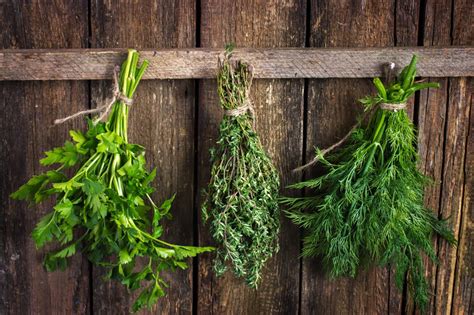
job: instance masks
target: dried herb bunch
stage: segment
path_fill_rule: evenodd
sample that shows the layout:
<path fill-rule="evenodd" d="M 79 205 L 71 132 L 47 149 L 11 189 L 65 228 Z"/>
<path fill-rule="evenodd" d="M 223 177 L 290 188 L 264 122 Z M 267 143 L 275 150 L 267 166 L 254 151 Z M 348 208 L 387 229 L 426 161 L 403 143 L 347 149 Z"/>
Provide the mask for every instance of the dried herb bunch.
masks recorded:
<path fill-rule="evenodd" d="M 163 228 L 160 222 L 163 217 L 170 217 L 169 211 L 174 197 L 167 200 L 159 207 L 150 197 L 154 190 L 151 185 L 156 173 L 156 168 L 151 172 L 146 171 L 145 152 L 143 146 L 128 143 L 127 135 L 129 106 L 124 104 L 124 100 L 131 99 L 147 66 L 147 60 L 138 66 L 139 54 L 134 50 L 130 50 L 127 59 L 122 65 L 118 82 L 121 98 L 114 103 L 107 122 L 93 121 L 89 120 L 88 132 L 70 130 L 73 142 L 67 141 L 63 147 L 59 147 L 47 152 L 45 157 L 40 162 L 43 166 L 59 165 L 58 168 L 33 177 L 17 191 L 12 194 L 13 198 L 39 203 L 50 197 L 56 197 L 56 204 L 51 212 L 41 219 L 34 230 L 32 236 L 38 248 L 53 241 L 57 249 L 53 251 L 49 250 L 44 259 L 44 265 L 48 271 L 67 268 L 67 258 L 73 256 L 80 249 L 92 263 L 106 268 L 108 278 L 116 279 L 132 291 L 146 285 L 132 307 L 136 311 L 145 306 L 151 307 L 165 293 L 163 288 L 168 286 L 160 275 L 166 269 L 187 268 L 186 259 L 212 248 L 174 245 L 161 240 Z M 65 170 L 71 168 L 75 170 L 71 176 L 66 175 Z M 136 264 L 140 257 L 145 264 Z"/>
<path fill-rule="evenodd" d="M 249 101 L 249 92 L 252 81 L 252 72 L 250 66 L 240 61 L 230 61 L 231 49 L 227 48 L 224 60 L 219 60 L 219 72 L 217 77 L 218 91 L 221 105 L 226 112 L 220 126 L 220 132 L 216 147 L 211 150 L 211 176 L 202 210 L 204 220 L 210 220 L 210 233 L 218 245 L 216 257 L 214 261 L 214 269 L 217 275 L 222 275 L 227 269 L 227 264 L 231 264 L 235 275 L 244 278 L 249 286 L 256 288 L 261 277 L 260 273 L 266 261 L 278 250 L 279 216 L 278 194 L 279 190 L 279 176 L 270 159 L 265 152 L 253 127 L 253 117 Z"/>
<path fill-rule="evenodd" d="M 434 232 L 453 244 L 456 240 L 444 221 L 438 219 L 423 203 L 424 188 L 431 181 L 416 169 L 419 158 L 416 150 L 417 140 L 414 127 L 402 105 L 418 90 L 440 86 L 436 83 L 415 82 L 417 60 L 415 55 L 409 66 L 405 67 L 396 80 L 385 86 L 378 77 L 373 80 L 378 93 L 375 97 L 367 97 L 361 100 L 367 112 L 372 112 L 364 128 L 360 126 L 353 131 L 346 145 L 325 156 L 317 149 L 317 158 L 326 170 L 323 175 L 292 185 L 293 189 L 307 189 L 310 196 L 299 198 L 286 197 L 281 200 L 288 208 L 288 216 L 298 225 L 304 228 L 307 234 L 304 240 L 303 255 L 309 257 L 320 256 L 332 276 L 355 276 L 360 265 L 372 262 L 382 265 L 393 265 L 396 269 L 396 284 L 401 290 L 406 276 L 409 291 L 419 307 L 423 309 L 429 300 L 429 287 L 424 275 L 423 254 L 437 261 L 431 238 Z"/>

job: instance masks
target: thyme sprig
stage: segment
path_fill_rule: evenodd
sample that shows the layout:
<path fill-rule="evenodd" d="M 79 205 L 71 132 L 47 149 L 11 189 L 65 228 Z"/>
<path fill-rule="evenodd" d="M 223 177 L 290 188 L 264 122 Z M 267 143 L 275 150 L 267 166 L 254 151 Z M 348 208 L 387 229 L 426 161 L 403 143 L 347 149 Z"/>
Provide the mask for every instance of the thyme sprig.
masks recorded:
<path fill-rule="evenodd" d="M 129 107 L 119 100 L 115 102 L 107 122 L 98 122 L 89 120 L 87 133 L 71 130 L 70 134 L 73 142 L 67 141 L 63 147 L 59 147 L 47 152 L 45 157 L 40 162 L 43 166 L 60 165 L 56 169 L 34 176 L 16 192 L 12 194 L 13 198 L 39 203 L 50 197 L 56 197 L 56 204 L 51 212 L 41 219 L 31 235 L 39 249 L 52 241 L 59 249 L 47 253 L 44 259 L 44 265 L 48 271 L 67 268 L 67 259 L 80 250 L 95 264 L 107 268 L 107 278 L 116 279 L 133 292 L 146 284 L 132 307 L 135 312 L 145 306 L 152 307 L 160 297 L 165 295 L 164 289 L 167 285 L 161 276 L 161 272 L 168 269 L 187 268 L 186 259 L 199 253 L 212 250 L 210 247 L 198 247 L 175 245 L 161 240 L 163 229 L 160 220 L 165 217 L 170 217 L 170 210 L 174 196 L 157 206 L 150 196 L 155 191 L 150 185 L 156 174 L 156 169 L 150 172 L 146 171 L 145 151 L 142 146 L 128 143 L 127 136 Z M 139 54 L 134 50 L 130 50 L 127 59 L 122 65 L 119 80 L 121 94 L 131 99 L 148 64 L 146 60 L 138 67 Z M 64 170 L 74 167 L 75 171 L 72 176 L 67 176 Z M 137 264 L 139 259 L 146 261 L 144 266 Z"/>
<path fill-rule="evenodd" d="M 436 233 L 453 245 L 456 241 L 445 221 L 439 220 L 423 203 L 424 188 L 431 182 L 417 168 L 419 157 L 416 150 L 417 140 L 414 127 L 405 110 L 393 111 L 382 109 L 379 105 L 383 103 L 404 104 L 416 91 L 431 87 L 439 87 L 437 83 L 415 82 L 417 60 L 415 55 L 409 66 L 405 67 L 395 81 L 386 86 L 377 77 L 373 81 L 378 93 L 375 97 L 366 97 L 360 101 L 369 110 L 376 110 L 365 126 L 356 128 L 345 145 L 325 156 L 317 149 L 316 154 L 325 171 L 324 175 L 291 185 L 295 189 L 308 189 L 309 196 L 300 198 L 283 197 L 281 202 L 288 207 L 287 213 L 294 223 L 304 228 L 307 233 L 304 239 L 303 255 L 307 257 L 321 256 L 326 267 L 332 276 L 355 276 L 360 266 L 373 261 L 382 266 L 390 264 L 396 268 L 396 284 L 401 290 L 406 276 L 409 291 L 419 307 L 423 310 L 429 300 L 429 286 L 425 278 L 422 252 L 436 262 L 436 253 L 430 237 Z"/>
<path fill-rule="evenodd" d="M 279 185 L 279 175 L 265 152 L 256 133 L 252 128 L 254 116 L 248 112 L 235 115 L 225 115 L 220 125 L 220 132 L 216 147 L 211 150 L 211 178 L 207 188 L 205 201 L 202 206 L 203 220 L 210 220 L 210 233 L 218 245 L 216 257 L 214 261 L 214 269 L 217 275 L 222 275 L 227 269 L 227 265 L 231 265 L 235 275 L 244 278 L 250 287 L 257 287 L 265 262 L 278 250 L 279 216 L 278 197 Z M 221 105 L 227 112 L 248 105 L 248 94 L 252 80 L 252 72 L 249 65 L 240 61 L 230 61 L 231 49 L 227 49 L 225 58 L 219 61 L 219 72 L 217 77 L 218 91 Z"/>

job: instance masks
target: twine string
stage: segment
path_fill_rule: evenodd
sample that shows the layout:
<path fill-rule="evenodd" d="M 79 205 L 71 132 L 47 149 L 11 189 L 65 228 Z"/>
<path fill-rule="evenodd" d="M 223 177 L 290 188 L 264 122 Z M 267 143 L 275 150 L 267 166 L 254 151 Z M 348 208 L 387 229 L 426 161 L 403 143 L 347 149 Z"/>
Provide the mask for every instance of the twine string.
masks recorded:
<path fill-rule="evenodd" d="M 244 114 L 249 113 L 253 116 L 251 117 L 255 117 L 255 112 L 253 107 L 251 101 L 247 99 L 242 106 L 240 106 L 234 109 L 227 109 L 224 111 L 224 115 L 226 116 L 233 117 L 239 116 Z"/>
<path fill-rule="evenodd" d="M 366 112 L 362 118 L 355 124 L 352 127 L 344 137 L 329 147 L 320 151 L 320 154 L 314 157 L 314 159 L 304 165 L 294 169 L 293 172 L 298 172 L 303 170 L 310 166 L 315 164 L 326 154 L 332 151 L 344 143 L 357 128 L 359 128 L 363 121 L 370 119 L 378 108 L 390 111 L 395 112 L 406 109 L 407 103 L 379 103 L 370 110 Z"/>
<path fill-rule="evenodd" d="M 250 99 L 250 89 L 252 84 L 253 78 L 253 71 L 252 67 L 249 67 L 249 81 L 247 86 L 245 92 L 244 100 L 242 105 L 237 107 L 238 108 L 224 110 L 224 115 L 230 117 L 235 117 L 243 115 L 249 113 L 253 121 L 253 128 L 255 128 L 256 122 L 256 114 L 252 103 Z"/>
<path fill-rule="evenodd" d="M 407 104 L 405 103 L 380 103 L 379 107 L 384 110 L 388 110 L 390 111 L 397 112 L 398 110 L 402 110 L 406 109 Z"/>
<path fill-rule="evenodd" d="M 98 107 L 94 109 L 85 110 L 77 112 L 71 115 L 60 119 L 56 119 L 54 122 L 55 125 L 61 124 L 67 121 L 83 115 L 98 113 L 101 113 L 99 117 L 95 119 L 93 123 L 96 124 L 100 121 L 107 116 L 115 102 L 122 101 L 125 105 L 130 106 L 133 104 L 133 99 L 127 97 L 120 92 L 120 88 L 118 79 L 118 75 L 120 68 L 118 65 L 114 67 L 113 80 L 113 96 L 110 102 L 102 106 Z"/>

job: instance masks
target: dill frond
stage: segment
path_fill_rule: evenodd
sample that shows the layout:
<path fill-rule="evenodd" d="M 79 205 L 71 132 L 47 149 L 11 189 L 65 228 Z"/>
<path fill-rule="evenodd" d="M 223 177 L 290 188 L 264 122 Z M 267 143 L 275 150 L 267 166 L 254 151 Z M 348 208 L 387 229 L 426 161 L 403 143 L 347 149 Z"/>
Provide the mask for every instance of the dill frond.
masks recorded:
<path fill-rule="evenodd" d="M 431 181 L 417 169 L 419 158 L 416 148 L 417 139 L 415 129 L 405 110 L 394 111 L 381 108 L 381 104 L 402 104 L 418 90 L 431 87 L 439 87 L 436 83 L 415 83 L 416 69 L 416 55 L 409 66 L 405 67 L 396 80 L 385 87 L 379 78 L 374 78 L 374 85 L 379 93 L 374 97 L 366 97 L 360 101 L 366 109 L 376 109 L 365 125 L 356 128 L 345 145 L 319 159 L 325 171 L 323 175 L 292 185 L 296 189 L 308 189 L 310 196 L 302 198 L 286 197 L 280 199 L 287 208 L 288 217 L 295 223 L 306 230 L 302 255 L 309 257 L 320 256 L 332 277 L 355 276 L 366 259 L 378 265 L 393 265 L 396 270 L 396 284 L 401 290 L 406 276 L 409 291 L 418 307 L 423 310 L 429 301 L 430 289 L 424 275 L 423 254 L 437 262 L 436 253 L 431 240 L 433 234 L 438 234 L 450 243 L 455 244 L 453 233 L 444 220 L 440 220 L 423 204 L 424 189 Z"/>

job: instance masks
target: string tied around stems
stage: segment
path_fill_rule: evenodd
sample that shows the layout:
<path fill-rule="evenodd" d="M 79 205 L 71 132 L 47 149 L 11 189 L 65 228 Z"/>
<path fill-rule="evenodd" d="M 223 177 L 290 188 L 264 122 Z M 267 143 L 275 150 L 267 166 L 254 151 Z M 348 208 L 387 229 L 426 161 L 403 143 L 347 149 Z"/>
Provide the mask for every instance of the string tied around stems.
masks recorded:
<path fill-rule="evenodd" d="M 255 119 L 255 111 L 253 107 L 252 102 L 248 99 L 246 99 L 243 104 L 243 105 L 238 107 L 234 109 L 227 109 L 224 111 L 224 115 L 230 117 L 234 117 L 243 115 L 247 113 L 250 113 L 253 119 Z"/>
<path fill-rule="evenodd" d="M 399 110 L 403 110 L 406 109 L 406 103 L 387 103 L 383 102 L 377 104 L 364 114 L 364 116 L 355 124 L 352 127 L 340 140 L 329 147 L 320 151 L 320 153 L 312 160 L 304 165 L 294 169 L 293 172 L 298 172 L 303 170 L 310 166 L 314 165 L 319 161 L 321 157 L 332 151 L 344 143 L 357 128 L 359 128 L 363 121 L 370 119 L 378 108 L 385 110 L 396 112 Z M 394 75 L 394 71 L 396 66 L 394 62 L 390 62 L 383 65 L 383 71 L 386 79 L 389 83 L 391 81 Z"/>
<path fill-rule="evenodd" d="M 253 79 L 253 67 L 249 65 L 248 72 L 248 83 L 245 89 L 245 95 L 243 99 L 242 105 L 232 109 L 224 109 L 224 115 L 228 117 L 235 117 L 243 115 L 249 113 L 253 121 L 253 126 L 255 129 L 256 119 L 256 114 L 251 100 L 250 99 L 250 89 L 252 85 Z M 222 61 L 219 59 L 218 63 L 220 68 L 222 66 Z"/>
<path fill-rule="evenodd" d="M 120 101 L 124 103 L 125 105 L 130 106 L 132 105 L 134 100 L 125 96 L 125 95 L 121 93 L 118 78 L 118 73 L 120 72 L 120 68 L 117 64 L 114 68 L 113 77 L 113 96 L 110 102 L 102 106 L 98 107 L 94 109 L 85 110 L 77 112 L 71 115 L 60 119 L 56 119 L 54 122 L 55 125 L 61 124 L 67 121 L 83 115 L 98 113 L 101 113 L 99 117 L 94 120 L 93 123 L 96 124 L 107 116 L 115 102 Z"/>
<path fill-rule="evenodd" d="M 365 115 L 355 124 L 352 127 L 346 134 L 346 135 L 337 142 L 325 149 L 321 150 L 319 154 L 312 160 L 304 165 L 294 169 L 293 172 L 298 172 L 303 170 L 310 166 L 314 165 L 319 161 L 321 157 L 332 151 L 344 143 L 357 128 L 359 128 L 363 121 L 370 119 L 378 108 L 390 111 L 395 112 L 406 109 L 407 103 L 378 103 L 377 105 L 373 106 L 373 108 L 365 113 Z"/>
<path fill-rule="evenodd" d="M 399 110 L 403 110 L 406 109 L 407 104 L 405 102 L 403 103 L 380 103 L 379 106 L 381 109 L 396 112 Z"/>

